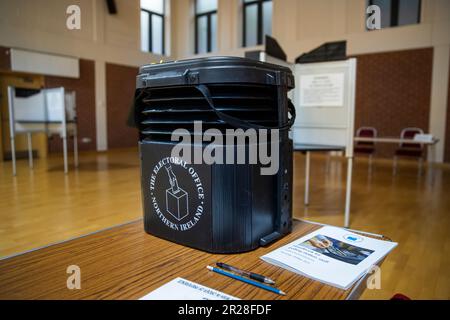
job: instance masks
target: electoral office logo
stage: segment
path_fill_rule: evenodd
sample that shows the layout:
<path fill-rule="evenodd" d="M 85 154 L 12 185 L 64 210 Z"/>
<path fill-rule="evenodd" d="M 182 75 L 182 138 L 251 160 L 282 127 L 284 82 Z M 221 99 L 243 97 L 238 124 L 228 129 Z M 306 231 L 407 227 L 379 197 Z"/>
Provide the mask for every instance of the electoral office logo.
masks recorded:
<path fill-rule="evenodd" d="M 343 236 L 344 239 L 350 242 L 356 243 L 364 241 L 362 240 L 364 239 L 360 236 L 353 234 L 347 234 Z"/>
<path fill-rule="evenodd" d="M 186 231 L 192 229 L 200 220 L 204 211 L 205 199 L 204 188 L 201 180 L 196 170 L 185 161 L 177 157 L 167 157 L 160 160 L 153 168 L 150 178 L 150 196 L 153 209 L 158 218 L 169 228 L 176 231 Z"/>

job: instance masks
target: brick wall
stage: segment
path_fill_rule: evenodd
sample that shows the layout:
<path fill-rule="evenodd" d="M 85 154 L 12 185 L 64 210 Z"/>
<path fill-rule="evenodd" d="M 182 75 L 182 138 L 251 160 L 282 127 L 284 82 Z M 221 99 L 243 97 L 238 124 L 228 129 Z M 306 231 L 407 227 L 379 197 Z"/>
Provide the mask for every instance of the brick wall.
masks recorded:
<path fill-rule="evenodd" d="M 427 132 L 429 128 L 429 119 L 431 88 L 433 48 L 420 49 L 381 53 L 358 55 L 357 68 L 356 105 L 355 132 L 361 126 L 372 126 L 378 129 L 378 136 L 399 136 L 402 129 L 406 127 L 418 127 Z M 396 145 L 378 144 L 377 149 L 377 157 L 392 157 Z"/>
<path fill-rule="evenodd" d="M 139 69 L 135 67 L 106 63 L 106 78 L 107 100 L 107 114 L 108 148 L 115 148 L 136 147 L 138 143 L 138 133 L 136 129 L 128 127 L 126 123 L 131 106 L 133 101 L 136 83 L 136 77 Z"/>
<path fill-rule="evenodd" d="M 445 148 L 444 161 L 446 162 L 450 162 L 450 69 L 449 71 L 449 80 L 448 87 L 449 85 L 448 91 L 447 104 L 447 108 L 446 127 L 445 144 Z"/>
<path fill-rule="evenodd" d="M 88 60 L 80 59 L 80 78 L 76 79 L 70 78 L 50 76 L 45 76 L 45 84 L 47 88 L 62 87 L 69 91 L 76 91 L 76 96 L 77 117 L 78 125 L 78 142 L 79 150 L 96 150 L 96 129 L 95 106 L 95 68 L 94 61 Z M 58 136 L 54 136 L 48 143 L 49 152 L 62 152 L 62 141 Z M 92 140 L 88 143 L 83 143 L 81 138 L 88 138 Z M 72 141 L 70 138 L 69 143 L 69 150 L 72 150 Z"/>
<path fill-rule="evenodd" d="M 9 71 L 11 70 L 10 57 L 10 48 L 8 48 L 0 46 L 0 70 L 3 71 Z"/>

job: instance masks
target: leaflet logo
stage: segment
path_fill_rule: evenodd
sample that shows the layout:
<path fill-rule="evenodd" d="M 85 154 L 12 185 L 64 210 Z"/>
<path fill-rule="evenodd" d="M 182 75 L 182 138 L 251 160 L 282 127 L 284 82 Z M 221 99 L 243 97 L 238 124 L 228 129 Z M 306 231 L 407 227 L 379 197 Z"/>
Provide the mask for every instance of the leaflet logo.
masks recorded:
<path fill-rule="evenodd" d="M 362 242 L 363 240 L 363 238 L 356 235 L 351 234 L 351 236 L 349 233 L 348 235 L 344 235 L 343 238 L 348 241 L 351 242 Z"/>

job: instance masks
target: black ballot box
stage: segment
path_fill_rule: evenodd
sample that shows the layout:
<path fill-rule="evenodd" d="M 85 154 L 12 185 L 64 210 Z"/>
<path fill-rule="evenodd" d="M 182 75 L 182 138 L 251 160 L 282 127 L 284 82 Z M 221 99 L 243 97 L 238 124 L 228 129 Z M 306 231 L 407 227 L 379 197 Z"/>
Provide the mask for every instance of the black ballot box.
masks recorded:
<path fill-rule="evenodd" d="M 132 116 L 139 133 L 142 195 L 145 232 L 173 242 L 213 253 L 235 253 L 248 251 L 273 242 L 290 232 L 292 227 L 292 141 L 289 137 L 289 129 L 295 120 L 295 111 L 286 94 L 295 86 L 290 69 L 274 65 L 242 58 L 214 57 L 142 66 L 137 79 L 137 88 Z M 272 163 L 278 163 L 272 173 L 263 170 L 269 166 L 267 161 L 250 161 L 250 154 L 260 156 L 260 148 L 272 157 L 275 151 L 279 155 L 272 158 Z M 233 132 L 244 133 L 244 139 L 227 140 Z M 257 133 L 256 139 L 252 140 L 246 133 Z M 215 161 L 211 161 L 206 155 L 212 155 Z M 238 160 L 243 151 L 245 158 Z M 267 132 L 267 136 L 260 136 L 261 132 Z"/>

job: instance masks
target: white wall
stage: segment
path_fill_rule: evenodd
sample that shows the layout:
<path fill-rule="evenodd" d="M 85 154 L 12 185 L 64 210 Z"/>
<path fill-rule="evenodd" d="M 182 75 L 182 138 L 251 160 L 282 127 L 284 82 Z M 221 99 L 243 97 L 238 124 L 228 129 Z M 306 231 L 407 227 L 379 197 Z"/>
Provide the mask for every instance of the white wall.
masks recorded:
<path fill-rule="evenodd" d="M 373 32 L 365 31 L 365 18 L 366 0 L 273 0 L 274 5 L 273 14 L 273 34 L 284 48 L 288 55 L 288 59 L 292 60 L 302 53 L 306 52 L 328 41 L 348 40 L 348 55 L 429 47 L 438 44 L 450 44 L 450 3 L 446 0 L 422 0 L 422 15 L 420 24 L 385 29 Z M 218 30 L 219 48 L 217 55 L 232 52 L 240 53 L 246 49 L 242 48 L 242 0 L 219 0 L 218 13 L 219 22 Z M 173 53 L 177 58 L 193 56 L 194 50 L 194 0 L 172 0 L 172 6 L 176 16 L 173 25 L 177 31 L 176 48 Z"/>
<path fill-rule="evenodd" d="M 114 63 L 138 66 L 147 63 L 159 60 L 161 57 L 140 51 L 140 23 L 139 0 L 116 0 L 118 15 L 110 15 L 107 11 L 106 1 L 102 0 L 37 0 L 33 1 L 27 0 L 0 0 L 0 44 L 4 46 L 23 48 L 39 51 L 48 52 L 95 60 L 100 58 L 106 61 Z M 81 12 L 81 30 L 67 30 L 66 25 L 66 8 L 73 4 L 79 5 Z"/>

